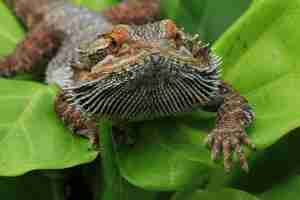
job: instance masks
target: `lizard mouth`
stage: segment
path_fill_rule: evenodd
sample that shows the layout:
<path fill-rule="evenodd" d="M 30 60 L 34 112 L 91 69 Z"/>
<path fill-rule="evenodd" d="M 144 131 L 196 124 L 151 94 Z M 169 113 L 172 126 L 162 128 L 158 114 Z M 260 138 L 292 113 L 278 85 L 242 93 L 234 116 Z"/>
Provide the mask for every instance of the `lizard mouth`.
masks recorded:
<path fill-rule="evenodd" d="M 210 101 L 217 95 L 220 82 L 219 79 L 219 59 L 212 55 L 208 66 L 199 68 L 192 63 L 174 56 L 163 56 L 158 53 L 148 55 L 143 59 L 143 63 L 135 63 L 130 65 L 126 70 L 110 73 L 98 79 L 82 81 L 77 82 L 70 86 L 64 87 L 65 95 L 69 102 L 84 113 L 94 116 L 114 118 L 125 120 L 133 120 L 152 119 L 158 117 L 173 115 L 177 113 L 188 112 L 202 105 L 206 104 Z"/>

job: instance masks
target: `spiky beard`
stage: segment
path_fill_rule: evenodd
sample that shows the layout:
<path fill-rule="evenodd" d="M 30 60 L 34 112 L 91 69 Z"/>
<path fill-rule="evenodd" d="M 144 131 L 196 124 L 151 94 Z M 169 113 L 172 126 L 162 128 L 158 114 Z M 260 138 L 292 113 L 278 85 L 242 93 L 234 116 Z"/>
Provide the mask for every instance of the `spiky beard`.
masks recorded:
<path fill-rule="evenodd" d="M 184 63 L 173 57 L 166 57 L 155 54 L 144 59 L 142 63 L 128 65 L 127 70 L 115 73 L 111 73 L 103 78 L 96 79 L 91 81 L 83 81 L 75 82 L 64 88 L 65 96 L 69 102 L 84 113 L 94 116 L 103 117 L 115 118 L 123 120 L 133 120 L 151 119 L 159 117 L 173 115 L 184 112 L 189 112 L 196 108 L 204 105 L 213 100 L 218 93 L 220 83 L 219 78 L 220 71 L 219 69 L 220 59 L 211 53 L 209 64 L 205 67 L 192 66 L 190 63 Z"/>

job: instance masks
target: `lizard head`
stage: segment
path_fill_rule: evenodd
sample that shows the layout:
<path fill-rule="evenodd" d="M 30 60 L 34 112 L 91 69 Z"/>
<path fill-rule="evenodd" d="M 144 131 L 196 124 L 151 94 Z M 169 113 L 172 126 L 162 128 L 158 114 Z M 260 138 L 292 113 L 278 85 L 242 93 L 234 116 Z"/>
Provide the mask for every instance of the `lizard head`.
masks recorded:
<path fill-rule="evenodd" d="M 109 32 L 101 35 L 95 40 L 85 45 L 80 47 L 78 51 L 80 55 L 78 60 L 72 64 L 74 71 L 74 81 L 71 85 L 64 88 L 69 101 L 87 113 L 94 115 L 113 117 L 124 119 L 146 119 L 178 113 L 190 111 L 196 107 L 202 106 L 214 99 L 217 94 L 219 86 L 219 71 L 218 66 L 221 60 L 212 53 L 209 46 L 198 39 L 197 35 L 193 36 L 179 29 L 172 20 L 163 20 L 158 22 L 139 26 L 133 25 L 117 25 Z"/>

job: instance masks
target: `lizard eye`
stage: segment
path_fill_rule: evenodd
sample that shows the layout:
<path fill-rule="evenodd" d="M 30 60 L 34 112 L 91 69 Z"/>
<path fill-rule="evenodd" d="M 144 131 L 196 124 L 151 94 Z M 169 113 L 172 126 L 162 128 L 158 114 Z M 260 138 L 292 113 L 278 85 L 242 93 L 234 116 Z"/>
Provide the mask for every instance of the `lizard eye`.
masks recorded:
<path fill-rule="evenodd" d="M 116 49 L 118 46 L 117 40 L 116 42 L 113 38 L 111 42 L 111 47 L 112 49 Z"/>
<path fill-rule="evenodd" d="M 117 48 L 117 44 L 116 43 L 112 38 L 108 38 L 102 35 L 95 40 L 91 42 L 82 44 L 81 45 L 77 50 L 78 54 L 78 58 L 75 58 L 72 64 L 73 69 L 83 69 L 88 70 L 90 69 L 99 62 L 103 60 L 108 55 Z"/>

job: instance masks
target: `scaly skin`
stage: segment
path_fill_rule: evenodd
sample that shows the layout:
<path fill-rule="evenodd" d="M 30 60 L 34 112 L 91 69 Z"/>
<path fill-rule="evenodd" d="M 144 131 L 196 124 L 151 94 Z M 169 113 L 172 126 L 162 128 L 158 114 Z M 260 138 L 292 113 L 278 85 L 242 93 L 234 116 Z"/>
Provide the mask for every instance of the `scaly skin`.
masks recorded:
<path fill-rule="evenodd" d="M 212 158 L 217 159 L 222 150 L 224 157 L 224 165 L 227 172 L 231 166 L 231 153 L 236 152 L 239 158 L 241 167 L 248 172 L 248 165 L 242 148 L 243 144 L 254 148 L 244 129 L 252 123 L 254 115 L 246 99 L 240 95 L 230 85 L 219 79 L 219 58 L 212 53 L 208 45 L 181 30 L 170 20 L 164 20 L 153 23 L 138 26 L 134 25 L 111 25 L 120 23 L 139 24 L 152 21 L 158 17 L 159 11 L 159 1 L 143 1 L 129 0 L 107 10 L 100 14 L 68 4 L 62 0 L 12 0 L 7 3 L 14 8 L 16 14 L 30 30 L 25 40 L 18 45 L 14 53 L 6 57 L 0 64 L 0 75 L 9 77 L 21 72 L 34 72 L 32 68 L 47 60 L 46 77 L 46 83 L 57 83 L 61 88 L 55 102 L 55 111 L 62 120 L 74 133 L 88 137 L 92 144 L 98 144 L 98 135 L 96 127 L 96 120 L 102 117 L 108 117 L 117 122 L 127 122 L 143 120 L 172 115 L 201 108 L 217 112 L 216 126 L 208 136 L 207 143 L 212 149 Z"/>

